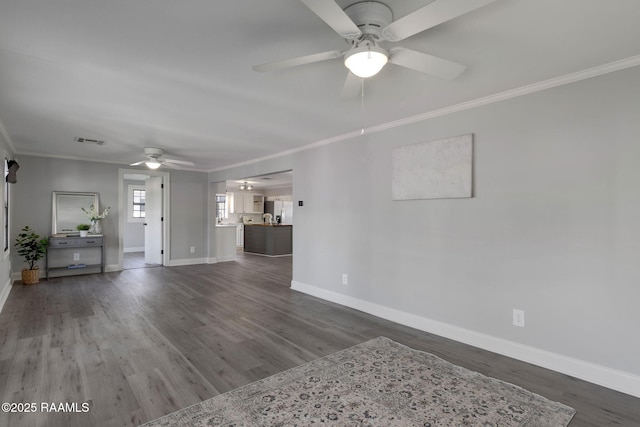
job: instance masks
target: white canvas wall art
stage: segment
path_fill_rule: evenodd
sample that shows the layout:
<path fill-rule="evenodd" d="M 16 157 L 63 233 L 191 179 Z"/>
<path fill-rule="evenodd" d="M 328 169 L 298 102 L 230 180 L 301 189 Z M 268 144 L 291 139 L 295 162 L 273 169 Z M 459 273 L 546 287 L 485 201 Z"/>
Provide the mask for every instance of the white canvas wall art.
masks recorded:
<path fill-rule="evenodd" d="M 454 198 L 467 198 L 472 197 L 472 172 L 473 134 L 467 134 L 423 143 L 401 146 L 393 149 L 392 158 L 392 200 L 400 200 Z"/>

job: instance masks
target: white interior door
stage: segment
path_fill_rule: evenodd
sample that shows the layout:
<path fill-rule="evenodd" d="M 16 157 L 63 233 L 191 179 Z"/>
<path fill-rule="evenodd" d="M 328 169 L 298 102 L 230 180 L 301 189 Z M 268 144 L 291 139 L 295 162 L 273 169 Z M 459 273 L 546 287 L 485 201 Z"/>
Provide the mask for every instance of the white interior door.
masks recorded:
<path fill-rule="evenodd" d="M 145 240 L 145 263 L 152 264 L 162 264 L 163 236 L 162 218 L 163 192 L 162 184 L 163 182 L 163 177 L 150 177 L 145 182 L 145 226 L 144 230 Z"/>

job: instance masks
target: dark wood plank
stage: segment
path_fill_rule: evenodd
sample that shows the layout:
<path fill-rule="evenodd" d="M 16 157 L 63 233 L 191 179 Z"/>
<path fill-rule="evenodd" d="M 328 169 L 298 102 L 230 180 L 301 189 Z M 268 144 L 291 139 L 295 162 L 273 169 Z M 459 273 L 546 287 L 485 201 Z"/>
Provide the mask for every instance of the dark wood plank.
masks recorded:
<path fill-rule="evenodd" d="M 0 413 L 0 425 L 5 426 L 134 426 L 224 392 L 378 336 L 385 336 L 415 348 L 430 352 L 461 366 L 513 383 L 575 408 L 578 412 L 570 426 L 640 426 L 640 399 L 635 398 L 557 373 L 400 325 L 290 290 L 292 257 L 270 258 L 240 253 L 236 262 L 168 268 L 133 269 L 115 273 L 57 278 L 31 286 L 14 285 L 0 317 L 0 400 L 11 402 L 86 402 L 91 405 L 88 413 L 64 414 L 58 413 L 12 414 Z"/>

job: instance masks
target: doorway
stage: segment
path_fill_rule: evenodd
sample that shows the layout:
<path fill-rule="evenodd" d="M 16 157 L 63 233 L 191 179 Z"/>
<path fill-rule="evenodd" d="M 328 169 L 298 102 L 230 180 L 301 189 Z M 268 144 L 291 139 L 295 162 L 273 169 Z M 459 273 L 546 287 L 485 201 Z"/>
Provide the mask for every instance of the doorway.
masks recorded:
<path fill-rule="evenodd" d="M 245 254 L 249 257 L 256 256 L 264 257 L 266 262 L 271 259 L 274 264 L 282 262 L 276 258 L 284 257 L 293 258 L 293 237 L 295 230 L 293 183 L 293 169 L 251 176 L 225 182 L 227 194 L 228 216 L 222 217 L 225 223 L 238 225 L 237 244 L 237 261 L 241 262 Z M 265 229 L 261 227 L 255 228 L 256 223 L 262 225 L 266 222 L 280 229 Z M 261 200 L 260 204 L 256 206 L 256 200 Z M 244 246 L 247 241 L 251 247 Z M 220 213 L 220 208 L 215 210 Z"/>
<path fill-rule="evenodd" d="M 168 264 L 169 257 L 168 250 L 169 199 L 170 195 L 169 186 L 169 174 L 165 172 L 133 170 L 127 170 L 121 169 L 119 175 L 119 195 L 120 205 L 119 238 L 119 268 L 123 269 L 157 267 Z"/>

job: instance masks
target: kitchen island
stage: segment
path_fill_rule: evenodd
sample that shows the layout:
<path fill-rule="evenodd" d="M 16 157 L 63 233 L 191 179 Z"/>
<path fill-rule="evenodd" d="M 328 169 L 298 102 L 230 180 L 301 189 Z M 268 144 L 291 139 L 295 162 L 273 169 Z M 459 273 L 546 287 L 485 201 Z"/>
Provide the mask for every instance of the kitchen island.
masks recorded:
<path fill-rule="evenodd" d="M 270 256 L 279 256 L 292 254 L 292 225 L 247 224 L 245 224 L 244 233 L 244 251 L 247 252 Z"/>

